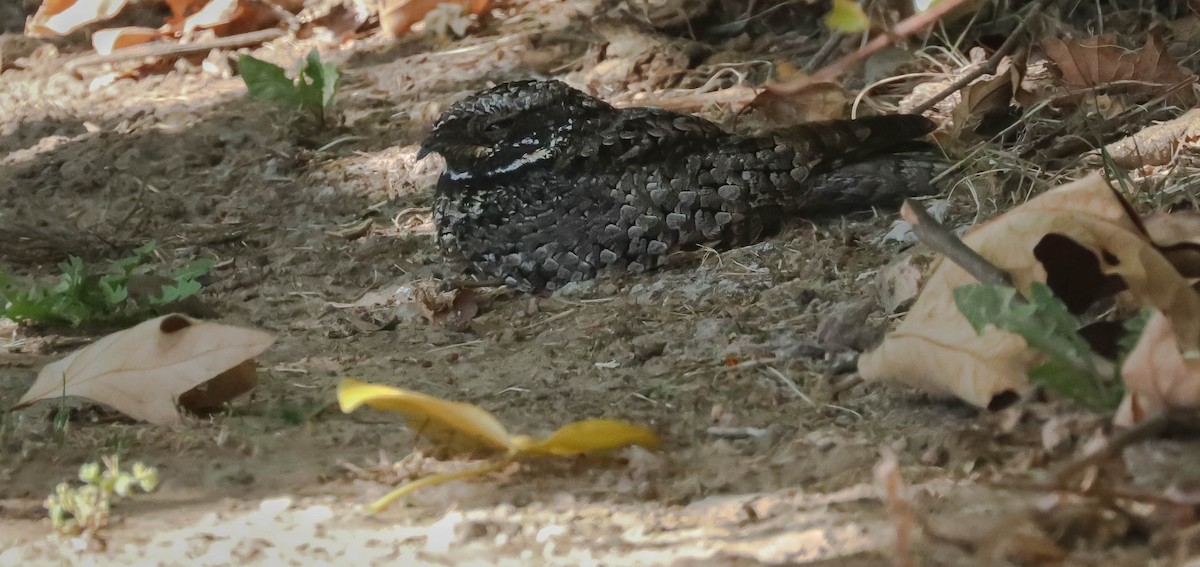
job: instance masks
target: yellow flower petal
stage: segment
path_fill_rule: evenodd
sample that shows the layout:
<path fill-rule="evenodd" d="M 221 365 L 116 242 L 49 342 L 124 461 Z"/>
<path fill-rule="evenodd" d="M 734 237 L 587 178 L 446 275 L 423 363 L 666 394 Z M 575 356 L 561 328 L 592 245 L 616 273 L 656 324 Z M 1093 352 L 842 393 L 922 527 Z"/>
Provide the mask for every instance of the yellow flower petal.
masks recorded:
<path fill-rule="evenodd" d="M 646 428 L 621 421 L 605 419 L 590 419 L 569 424 L 561 428 L 545 439 L 535 440 L 522 436 L 512 439 L 520 455 L 542 455 L 565 456 L 584 453 L 598 453 L 617 449 L 632 445 L 638 445 L 650 450 L 656 450 L 659 445 L 659 440 L 653 432 Z"/>
<path fill-rule="evenodd" d="M 399 412 L 405 415 L 411 428 L 417 433 L 438 442 L 444 443 L 451 438 L 464 437 L 480 445 L 511 451 L 513 447 L 512 439 L 502 424 L 488 412 L 474 405 L 449 401 L 427 395 L 387 386 L 362 382 L 354 379 L 346 378 L 341 381 L 337 391 L 340 408 L 346 413 L 351 412 L 365 404 L 373 409 Z"/>

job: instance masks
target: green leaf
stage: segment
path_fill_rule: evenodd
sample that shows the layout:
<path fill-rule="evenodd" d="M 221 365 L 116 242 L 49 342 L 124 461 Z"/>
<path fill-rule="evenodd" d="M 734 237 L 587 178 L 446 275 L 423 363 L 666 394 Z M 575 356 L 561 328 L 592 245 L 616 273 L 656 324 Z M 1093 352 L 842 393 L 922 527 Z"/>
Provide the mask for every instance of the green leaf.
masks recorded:
<path fill-rule="evenodd" d="M 106 276 L 100 279 L 99 284 L 102 291 L 108 304 L 113 305 L 117 305 L 128 299 L 128 289 L 127 285 L 128 278 L 122 278 Z"/>
<path fill-rule="evenodd" d="M 52 287 L 44 288 L 31 284 L 21 290 L 10 276 L 0 273 L 0 316 L 16 321 L 55 322 L 68 323 L 74 326 L 123 323 L 143 318 L 155 314 L 154 308 L 195 294 L 202 286 L 195 279 L 211 271 L 215 264 L 211 259 L 203 259 L 192 262 L 172 275 L 173 284 L 163 288 L 163 299 L 151 298 L 147 304 L 139 305 L 130 300 L 128 284 L 132 274 L 149 271 L 148 262 L 154 249 L 153 243 L 148 243 L 134 251 L 132 256 L 113 261 L 106 274 L 100 276 L 90 275 L 81 258 L 73 257 L 59 264 L 62 273 Z"/>
<path fill-rule="evenodd" d="M 310 51 L 300 72 L 299 88 L 304 110 L 310 113 L 319 120 L 323 121 L 325 111 L 331 108 L 340 76 L 335 65 L 331 63 L 325 64 L 321 62 L 318 50 L 314 48 Z"/>
<path fill-rule="evenodd" d="M 979 284 L 960 287 L 954 290 L 954 299 L 959 310 L 977 333 L 981 334 L 989 326 L 1017 334 L 1031 347 L 1046 355 L 1046 361 L 1028 374 L 1031 382 L 1042 384 L 1064 396 L 1094 408 L 1113 408 L 1120 398 L 1120 384 L 1114 377 L 1100 375 L 1098 355 L 1092 352 L 1088 343 L 1078 332 L 1080 322 L 1046 284 L 1036 282 L 1031 285 L 1028 300 L 1020 296 L 1014 288 Z"/>
<path fill-rule="evenodd" d="M 1045 284 L 1035 283 L 1031 287 L 1031 296 L 1029 302 L 1019 297 L 1015 289 L 1003 286 L 971 285 L 955 289 L 954 294 L 956 305 L 978 334 L 988 325 L 1020 335 L 1032 347 L 1049 354 L 1057 353 L 1070 356 L 1091 358 L 1092 353 L 1085 339 L 1078 334 L 1079 322 Z"/>
<path fill-rule="evenodd" d="M 248 55 L 240 56 L 238 63 L 238 70 L 247 86 L 248 91 L 253 98 L 280 103 L 324 125 L 326 111 L 332 107 L 340 76 L 335 64 L 321 63 L 318 50 L 312 49 L 301 64 L 295 80 L 289 79 L 283 68 L 257 59 Z"/>
<path fill-rule="evenodd" d="M 1029 372 L 1030 383 L 1040 384 L 1065 397 L 1076 401 L 1087 407 L 1098 409 L 1113 409 L 1120 403 L 1122 392 L 1121 388 L 1114 386 L 1108 386 L 1098 380 L 1094 374 L 1081 371 L 1076 367 L 1066 363 L 1061 359 L 1050 357 L 1047 361 Z"/>
<path fill-rule="evenodd" d="M 164 305 L 181 300 L 197 293 L 202 287 L 200 283 L 194 280 L 188 280 L 176 284 L 163 286 L 161 296 L 151 298 L 151 302 L 155 305 Z"/>
<path fill-rule="evenodd" d="M 284 69 L 278 66 L 255 58 L 249 55 L 241 55 L 238 61 L 238 71 L 246 85 L 250 95 L 256 99 L 281 103 L 294 107 L 300 107 L 303 103 L 296 85 L 292 80 L 287 77 Z"/>
<path fill-rule="evenodd" d="M 216 263 L 214 260 L 205 258 L 193 261 L 183 268 L 177 271 L 172 275 L 172 279 L 177 283 L 193 280 L 208 274 L 215 267 Z"/>
<path fill-rule="evenodd" d="M 870 21 L 860 5 L 852 0 L 834 0 L 832 8 L 825 16 L 825 25 L 832 30 L 845 33 L 856 33 L 864 31 L 870 28 Z"/>
<path fill-rule="evenodd" d="M 1124 333 L 1118 341 L 1118 347 L 1122 359 L 1132 351 L 1139 340 L 1147 322 L 1153 314 L 1153 309 L 1147 307 L 1139 310 L 1138 313 L 1126 320 L 1123 325 L 1124 329 Z"/>

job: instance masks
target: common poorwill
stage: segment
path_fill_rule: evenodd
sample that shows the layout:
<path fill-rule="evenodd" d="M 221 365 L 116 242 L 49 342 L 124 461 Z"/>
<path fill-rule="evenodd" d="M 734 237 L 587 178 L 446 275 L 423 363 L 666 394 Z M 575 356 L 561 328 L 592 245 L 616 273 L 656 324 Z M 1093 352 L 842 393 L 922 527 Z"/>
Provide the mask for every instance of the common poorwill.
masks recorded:
<path fill-rule="evenodd" d="M 915 141 L 935 126 L 920 115 L 895 115 L 807 124 L 757 137 L 731 133 L 700 117 L 649 107 L 619 109 L 557 81 L 518 81 L 498 85 L 456 103 L 439 118 L 420 151 L 441 153 L 447 165 L 437 184 L 433 209 L 438 241 L 448 258 L 466 260 L 478 274 L 526 291 L 550 289 L 612 271 L 640 272 L 658 267 L 671 252 L 703 244 L 724 248 L 748 244 L 777 231 L 788 218 L 896 203 L 904 197 L 932 191 L 930 180 L 941 166 L 927 146 Z"/>

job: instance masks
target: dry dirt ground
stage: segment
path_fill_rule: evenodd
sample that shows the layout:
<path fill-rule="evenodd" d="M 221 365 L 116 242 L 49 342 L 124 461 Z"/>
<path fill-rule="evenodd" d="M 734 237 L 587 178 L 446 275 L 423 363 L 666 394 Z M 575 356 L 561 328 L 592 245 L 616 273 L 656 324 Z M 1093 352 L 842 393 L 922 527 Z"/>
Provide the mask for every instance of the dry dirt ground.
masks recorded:
<path fill-rule="evenodd" d="M 1102 514 L 1069 525 L 1079 537 L 1041 516 L 1049 494 L 996 488 L 995 480 L 1033 480 L 1075 455 L 1104 418 L 1032 404 L 994 415 L 903 389 L 865 384 L 833 396 L 833 382 L 851 373 L 853 359 L 830 346 L 868 346 L 894 318 L 871 302 L 873 273 L 907 245 L 881 240 L 895 218 L 891 210 L 804 223 L 765 243 L 720 254 L 700 254 L 658 274 L 577 285 L 544 298 L 489 290 L 480 315 L 459 331 L 427 321 L 412 310 L 373 312 L 333 307 L 444 274 L 428 231 L 428 204 L 439 163 L 414 161 L 423 130 L 443 105 L 490 82 L 538 75 L 578 57 L 518 40 L 540 18 L 564 23 L 590 3 L 510 2 L 506 17 L 464 40 L 366 38 L 340 47 L 315 40 L 277 39 L 252 53 L 288 67 L 315 45 L 346 74 L 338 98 L 342 125 L 307 133 L 274 107 L 248 99 L 241 79 L 224 74 L 222 57 L 137 80 L 104 81 L 105 67 L 63 72 L 62 61 L 85 48 L 71 41 L 36 52 L 28 69 L 7 69 L 0 78 L 0 225 L 25 227 L 32 238 L 0 243 L 12 251 L 2 269 L 19 276 L 51 276 L 66 253 L 99 265 L 148 239 L 159 243 L 164 266 L 204 256 L 219 261 L 202 298 L 221 321 L 269 330 L 279 341 L 259 358 L 261 385 L 222 414 L 167 428 L 127 422 L 82 410 L 63 436 L 54 431 L 49 402 L 4 414 L 0 437 L 0 565 L 457 564 L 889 564 L 904 547 L 919 564 L 1034 563 L 1055 555 L 1038 544 L 1042 535 L 1072 547 L 1065 564 L 1167 564 L 1184 547 L 1160 542 Z M 517 432 L 544 433 L 570 420 L 604 416 L 645 424 L 662 434 L 661 452 L 627 451 L 618 458 L 528 465 L 479 480 L 427 489 L 376 517 L 362 507 L 405 478 L 463 465 L 422 456 L 400 419 L 372 411 L 343 416 L 333 402 L 336 382 L 347 375 L 479 404 Z M 160 467 L 161 490 L 119 503 L 102 552 L 51 534 L 41 502 L 58 482 L 73 478 L 80 464 L 114 453 Z M 0 352 L 0 406 L 15 402 L 42 366 L 97 334 L 7 328 Z M 873 471 L 884 446 L 897 453 L 912 507 L 941 537 L 915 532 L 907 543 L 896 539 L 896 527 L 907 522 L 882 502 Z M 1182 459 L 1163 474 L 1196 474 L 1195 446 L 1163 440 L 1126 453 L 1131 467 L 1165 456 Z M 369 217 L 375 224 L 365 236 L 351 240 L 338 232 Z M 1063 443 L 1045 440 L 1047 430 L 1066 433 Z M 752 434 L 722 437 L 714 427 Z"/>

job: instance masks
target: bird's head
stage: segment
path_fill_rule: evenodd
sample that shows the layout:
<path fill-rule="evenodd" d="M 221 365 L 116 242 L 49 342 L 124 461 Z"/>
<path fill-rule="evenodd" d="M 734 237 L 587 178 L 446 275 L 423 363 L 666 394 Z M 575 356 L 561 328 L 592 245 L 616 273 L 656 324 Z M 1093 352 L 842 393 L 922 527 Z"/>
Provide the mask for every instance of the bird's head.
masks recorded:
<path fill-rule="evenodd" d="M 447 175 L 461 179 L 506 175 L 532 165 L 542 166 L 557 157 L 579 132 L 579 128 L 594 114 L 612 111 L 612 106 L 558 81 L 525 80 L 505 83 L 477 93 L 453 105 L 441 115 L 423 144 L 418 158 L 433 152 L 443 155 L 447 164 Z"/>

